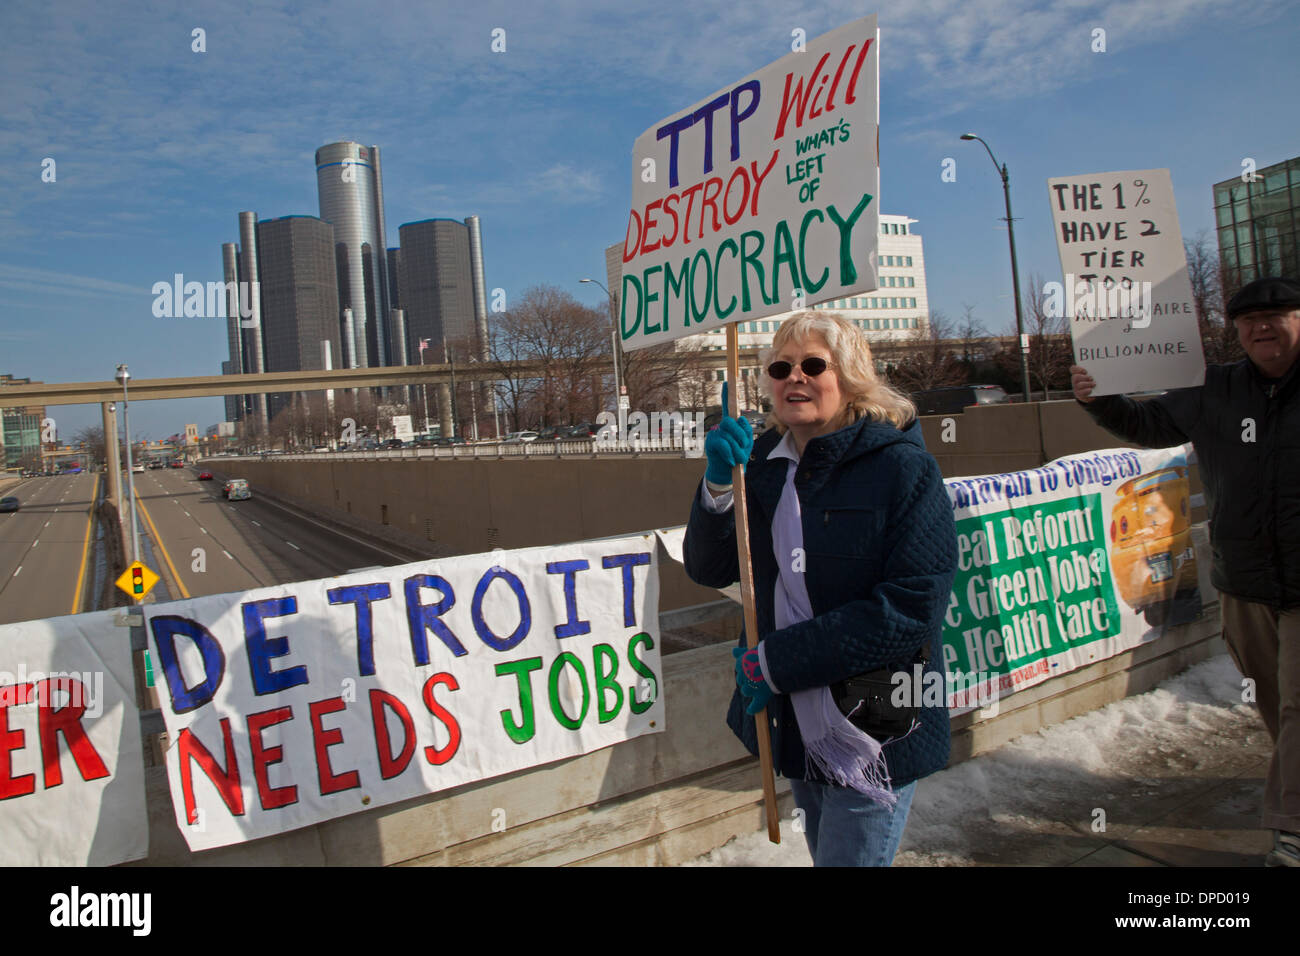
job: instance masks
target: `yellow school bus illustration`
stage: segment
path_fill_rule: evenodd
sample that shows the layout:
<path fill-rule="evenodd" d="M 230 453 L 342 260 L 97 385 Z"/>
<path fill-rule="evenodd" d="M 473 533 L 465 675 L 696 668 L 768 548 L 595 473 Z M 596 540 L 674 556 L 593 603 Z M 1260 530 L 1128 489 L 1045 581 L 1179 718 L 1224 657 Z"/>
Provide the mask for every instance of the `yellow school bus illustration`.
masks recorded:
<path fill-rule="evenodd" d="M 1165 620 L 1170 600 L 1177 594 L 1196 590 L 1198 582 L 1195 554 L 1190 533 L 1188 468 L 1175 465 L 1132 479 L 1117 489 L 1110 530 L 1112 570 L 1121 596 L 1134 610 L 1142 612 L 1150 625 L 1159 625 Z"/>

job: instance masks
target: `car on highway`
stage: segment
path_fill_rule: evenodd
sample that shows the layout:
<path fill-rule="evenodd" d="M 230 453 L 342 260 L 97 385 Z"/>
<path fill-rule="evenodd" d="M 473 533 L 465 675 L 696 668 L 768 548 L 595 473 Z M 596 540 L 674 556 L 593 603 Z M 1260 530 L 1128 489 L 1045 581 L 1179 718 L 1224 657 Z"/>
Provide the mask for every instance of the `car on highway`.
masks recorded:
<path fill-rule="evenodd" d="M 20 508 L 20 501 L 17 497 L 11 496 L 0 498 L 0 513 L 4 513 L 17 512 Z"/>
<path fill-rule="evenodd" d="M 385 449 L 400 449 L 406 446 L 404 441 L 398 438 L 392 438 L 383 442 L 381 447 Z"/>
<path fill-rule="evenodd" d="M 197 480 L 202 481 L 207 481 L 214 480 L 214 477 L 212 473 L 208 471 L 203 471 L 198 474 Z"/>
<path fill-rule="evenodd" d="M 502 444 L 520 444 L 532 442 L 538 440 L 538 433 L 534 431 L 520 431 L 507 434 L 502 440 Z"/>
<path fill-rule="evenodd" d="M 230 501 L 251 499 L 251 490 L 247 479 L 233 479 L 226 483 L 225 494 L 226 498 Z"/>

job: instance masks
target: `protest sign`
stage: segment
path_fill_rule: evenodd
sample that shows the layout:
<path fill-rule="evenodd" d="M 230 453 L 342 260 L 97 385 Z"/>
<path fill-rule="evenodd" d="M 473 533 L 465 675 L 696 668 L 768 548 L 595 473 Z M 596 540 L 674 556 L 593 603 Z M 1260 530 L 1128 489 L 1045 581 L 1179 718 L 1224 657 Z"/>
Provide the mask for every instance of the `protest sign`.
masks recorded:
<path fill-rule="evenodd" d="M 1189 523 L 1191 507 L 1185 451 L 1112 449 L 1062 458 L 1028 471 L 944 480 L 959 537 L 957 569 L 943 624 L 943 653 L 947 686 L 928 686 L 921 666 L 894 674 L 900 704 L 911 698 L 937 707 L 944 698 L 954 715 L 987 705 L 1015 691 L 1122 652 L 1157 636 L 1171 612 L 1189 614 L 1199 606 L 1198 572 Z M 681 562 L 684 526 L 657 531 L 669 555 Z M 734 587 L 723 591 L 739 602 Z"/>
<path fill-rule="evenodd" d="M 128 629 L 113 626 L 119 613 L 111 610 L 0 626 L 0 865 L 106 866 L 145 857 L 149 847 L 139 715 L 135 702 Z"/>
<path fill-rule="evenodd" d="M 567 545 L 457 557 L 150 607 L 145 610 L 170 740 L 166 764 L 178 826 L 194 851 L 253 839 L 591 751 L 664 728 L 664 705 L 659 684 L 658 579 L 653 536 L 639 535 Z"/>
<path fill-rule="evenodd" d="M 634 145 L 632 203 L 624 246 L 620 303 L 620 337 L 629 351 L 701 332 L 722 324 L 777 314 L 874 288 L 879 227 L 878 108 L 878 33 L 874 14 L 839 28 L 643 132 Z"/>
<path fill-rule="evenodd" d="M 1076 364 L 1085 367 L 1096 381 L 1095 396 L 1200 385 L 1204 378 L 1204 361 L 1170 175 L 1167 169 L 1096 173 L 1047 180 L 1064 283 L 1048 283 L 1045 302 L 1050 314 L 1069 317 Z"/>
<path fill-rule="evenodd" d="M 1131 648 L 1158 635 L 1174 601 L 1195 607 L 1199 579 L 1189 525 L 1190 504 L 1187 462 L 1183 448 L 1159 450 L 1114 449 L 1066 457 L 1025 472 L 945 480 L 958 533 L 958 567 L 944 622 L 944 652 L 950 707 L 959 712 Z"/>

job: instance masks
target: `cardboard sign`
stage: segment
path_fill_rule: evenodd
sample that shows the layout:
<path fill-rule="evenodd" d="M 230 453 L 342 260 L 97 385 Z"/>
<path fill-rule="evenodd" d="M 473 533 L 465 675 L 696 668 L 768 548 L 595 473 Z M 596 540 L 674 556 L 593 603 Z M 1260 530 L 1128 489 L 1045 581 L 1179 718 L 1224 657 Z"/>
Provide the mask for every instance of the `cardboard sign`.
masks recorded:
<path fill-rule="evenodd" d="M 139 715 L 135 702 L 128 629 L 113 625 L 120 611 L 111 610 L 0 626 L 0 866 L 108 866 L 145 857 L 149 847 Z"/>
<path fill-rule="evenodd" d="M 636 349 L 699 333 L 723 324 L 778 314 L 875 288 L 879 228 L 878 107 L 879 38 L 874 14 L 840 27 L 757 72 L 647 129 L 634 146 L 632 203 L 623 253 L 619 332 L 625 349 Z"/>
<path fill-rule="evenodd" d="M 1169 170 L 1155 169 L 1081 175 L 1048 180 L 1054 227 L 1064 275 L 1064 284 L 1048 283 L 1047 305 L 1054 315 L 1069 317 L 1076 364 L 1085 367 L 1097 383 L 1096 396 L 1201 385 L 1204 379 L 1204 360 Z"/>
<path fill-rule="evenodd" d="M 665 728 L 659 682 L 658 583 L 654 536 L 640 535 L 573 544 L 459 557 L 148 607 L 146 614 L 170 740 L 166 763 L 178 825 L 195 851 L 253 839 L 591 751 Z"/>

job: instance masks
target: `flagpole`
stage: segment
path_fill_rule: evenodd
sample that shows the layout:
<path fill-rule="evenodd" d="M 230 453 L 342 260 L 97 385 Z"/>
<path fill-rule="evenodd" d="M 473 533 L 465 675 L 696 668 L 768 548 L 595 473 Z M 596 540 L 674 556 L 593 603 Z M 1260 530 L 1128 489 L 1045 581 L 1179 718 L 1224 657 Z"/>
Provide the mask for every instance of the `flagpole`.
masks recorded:
<path fill-rule="evenodd" d="M 748 648 L 756 648 L 759 642 L 750 553 L 746 495 L 743 464 L 733 467 L 733 498 L 744 624 Z M 779 816 L 775 789 L 774 768 L 767 714 L 765 708 L 755 716 L 765 809 L 769 840 L 774 844 L 780 844 Z M 738 400 L 737 387 L 739 383 L 738 342 L 737 323 L 728 323 L 726 329 L 728 354 L 727 358 L 728 406 L 724 413 L 733 418 L 738 416 Z"/>

